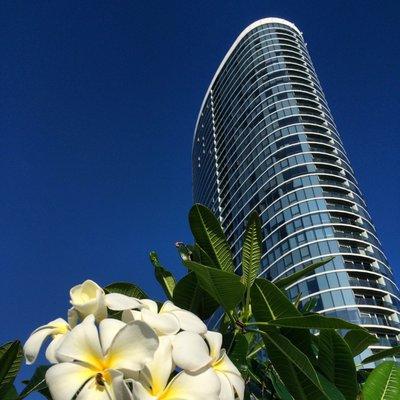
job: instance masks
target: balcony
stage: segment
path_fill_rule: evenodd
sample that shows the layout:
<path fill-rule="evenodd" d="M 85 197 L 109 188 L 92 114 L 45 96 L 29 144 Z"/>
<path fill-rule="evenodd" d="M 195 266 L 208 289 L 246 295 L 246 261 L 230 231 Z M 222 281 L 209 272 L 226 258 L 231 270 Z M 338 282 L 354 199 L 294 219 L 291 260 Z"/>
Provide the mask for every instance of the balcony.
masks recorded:
<path fill-rule="evenodd" d="M 348 238 L 360 240 L 366 241 L 364 240 L 368 239 L 364 236 L 356 232 L 347 232 L 336 230 L 334 232 L 336 238 Z"/>
<path fill-rule="evenodd" d="M 364 225 L 362 222 L 358 222 L 357 220 L 349 218 L 342 217 L 342 218 L 331 216 L 331 222 L 337 224 L 344 224 L 351 225 L 359 227 L 364 227 Z"/>
<path fill-rule="evenodd" d="M 318 166 L 317 169 L 317 173 L 322 173 L 331 174 L 336 175 L 334 174 L 339 174 L 343 176 L 342 169 L 337 169 L 333 167 L 331 168 L 323 168 Z"/>
<path fill-rule="evenodd" d="M 338 176 L 337 175 L 337 179 L 332 179 L 332 177 L 320 176 L 318 176 L 319 180 L 321 185 L 327 185 L 343 187 L 343 186 L 347 187 L 348 186 L 346 183 L 346 179 Z"/>
<path fill-rule="evenodd" d="M 327 191 L 323 191 L 324 198 L 325 197 L 335 197 L 344 199 L 354 201 L 354 198 L 347 194 L 345 194 L 337 192 Z"/>
<path fill-rule="evenodd" d="M 337 204 L 327 203 L 327 209 L 330 210 L 346 211 L 348 212 L 355 213 L 356 210 L 350 206 L 341 204 Z"/>
<path fill-rule="evenodd" d="M 383 307 L 391 309 L 395 308 L 393 307 L 395 306 L 391 303 L 379 299 L 365 298 L 361 298 L 357 297 L 355 298 L 357 306 L 358 305 L 361 305 Z"/>
<path fill-rule="evenodd" d="M 394 347 L 400 345 L 399 340 L 394 338 L 392 339 L 380 337 L 378 338 L 378 342 L 373 344 L 375 346 L 381 346 Z"/>
<path fill-rule="evenodd" d="M 389 320 L 388 318 L 384 317 L 367 317 L 362 316 L 360 319 L 360 324 L 363 325 L 377 325 L 386 326 L 389 328 L 393 328 L 400 329 L 400 323 L 396 321 Z"/>
<path fill-rule="evenodd" d="M 328 163 L 332 164 L 341 165 L 341 162 L 336 158 L 338 157 L 324 157 L 313 155 L 313 161 L 316 163 Z M 329 154 L 328 152 L 325 153 Z"/>
<path fill-rule="evenodd" d="M 370 264 L 351 262 L 349 262 L 345 261 L 345 267 L 348 269 L 356 269 L 373 272 L 381 274 L 382 273 L 380 269 Z"/>
<path fill-rule="evenodd" d="M 349 282 L 351 286 L 366 287 L 368 288 L 369 287 L 385 291 L 387 291 L 387 286 L 374 281 L 363 279 L 359 279 L 351 278 L 350 277 Z"/>

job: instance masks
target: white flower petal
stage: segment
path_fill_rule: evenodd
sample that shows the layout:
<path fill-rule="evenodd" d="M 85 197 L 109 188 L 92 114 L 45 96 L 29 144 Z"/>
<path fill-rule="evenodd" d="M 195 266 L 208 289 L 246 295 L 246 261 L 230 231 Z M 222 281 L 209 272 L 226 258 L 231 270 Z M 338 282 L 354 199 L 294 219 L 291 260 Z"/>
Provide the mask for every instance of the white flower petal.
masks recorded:
<path fill-rule="evenodd" d="M 221 333 L 212 331 L 208 331 L 204 336 L 209 345 L 210 351 L 210 355 L 212 358 L 214 363 L 215 362 L 220 358 L 221 347 L 222 345 L 222 337 Z"/>
<path fill-rule="evenodd" d="M 229 358 L 226 353 L 224 349 L 221 352 L 221 356 L 217 363 L 213 365 L 214 370 L 218 373 L 219 372 L 224 374 L 234 388 L 240 400 L 243 400 L 244 396 L 244 387 L 245 389 L 244 381 L 238 369 Z"/>
<path fill-rule="evenodd" d="M 62 342 L 56 353 L 56 357 L 65 357 L 84 362 L 101 369 L 101 365 L 99 365 L 99 360 L 103 359 L 103 354 L 99 339 L 98 331 L 95 325 L 95 320 L 93 315 L 90 315 L 85 318 L 83 322 L 75 327 L 71 331 Z"/>
<path fill-rule="evenodd" d="M 56 357 L 56 352 L 64 339 L 65 339 L 66 335 L 67 334 L 56 334 L 53 339 L 47 347 L 45 355 L 48 361 L 53 364 L 58 363 L 59 361 Z M 71 359 L 67 359 L 69 360 L 62 360 L 65 361 L 74 361 Z"/>
<path fill-rule="evenodd" d="M 154 396 L 150 395 L 150 394 L 142 385 L 142 384 L 136 381 L 132 381 L 132 390 L 133 396 L 135 400 L 154 400 L 157 398 Z"/>
<path fill-rule="evenodd" d="M 133 321 L 120 330 L 115 337 L 108 351 L 107 355 L 111 361 L 110 369 L 124 369 L 132 371 L 138 371 L 142 369 L 146 363 L 152 359 L 159 343 L 157 335 L 155 333 L 148 325 L 141 321 Z"/>
<path fill-rule="evenodd" d="M 111 318 L 108 318 L 101 321 L 99 325 L 99 334 L 101 346 L 105 355 L 112 343 L 117 333 L 126 325 L 124 322 Z"/>
<path fill-rule="evenodd" d="M 88 379 L 92 378 L 94 374 L 94 371 L 78 363 L 71 363 L 67 362 L 54 365 L 46 372 L 46 381 L 52 396 L 53 400 L 70 400 Z"/>
<path fill-rule="evenodd" d="M 140 311 L 132 310 L 124 310 L 122 313 L 122 315 L 121 320 L 126 323 L 128 323 L 137 320 L 142 320 L 141 313 Z"/>
<path fill-rule="evenodd" d="M 147 309 L 156 314 L 158 313 L 158 306 L 156 302 L 152 300 L 148 299 L 140 299 L 141 302 Z"/>
<path fill-rule="evenodd" d="M 173 348 L 172 356 L 174 361 L 177 366 L 187 371 L 191 371 L 192 372 L 197 371 L 213 361 L 209 355 L 209 350 L 205 341 L 199 334 L 191 332 L 183 331 L 178 334 L 174 337 L 172 342 Z"/>
<path fill-rule="evenodd" d="M 105 296 L 105 301 L 108 308 L 115 311 L 120 311 L 139 308 L 144 307 L 138 299 L 131 297 L 118 293 L 110 293 Z"/>
<path fill-rule="evenodd" d="M 178 319 L 172 314 L 168 313 L 156 314 L 146 309 L 142 309 L 141 312 L 142 316 L 142 320 L 150 326 L 160 335 L 169 335 L 174 334 L 178 332 L 180 327 Z"/>
<path fill-rule="evenodd" d="M 151 386 L 153 395 L 158 395 L 162 393 L 166 387 L 171 374 L 175 367 L 172 360 L 172 352 L 171 337 L 167 336 L 160 336 L 159 339 L 159 346 L 157 350 L 154 355 L 154 357 L 151 361 L 147 363 L 146 367 L 147 371 L 142 372 L 146 375 L 150 375 L 147 379 Z"/>
<path fill-rule="evenodd" d="M 79 393 L 75 400 L 113 400 L 117 398 L 113 397 L 112 387 L 107 383 L 102 386 L 97 384 L 94 377 L 87 382 Z"/>
<path fill-rule="evenodd" d="M 219 370 L 217 371 L 227 372 L 239 375 L 240 376 L 241 375 L 238 369 L 237 368 L 229 358 L 226 353 L 225 349 L 222 349 L 220 353 L 220 357 L 217 362 L 218 363 L 214 364 L 214 369 Z"/>
<path fill-rule="evenodd" d="M 24 346 L 24 353 L 26 360 L 26 364 L 32 364 L 36 359 L 42 345 L 45 339 L 49 336 L 55 334 L 62 333 L 66 333 L 69 329 L 68 323 L 62 318 L 58 318 L 50 322 L 46 325 L 40 327 L 34 330 L 26 342 Z"/>
<path fill-rule="evenodd" d="M 35 362 L 41 347 L 46 338 L 52 333 L 54 327 L 42 327 L 34 331 L 25 343 L 23 348 L 26 361 L 27 364 L 29 365 Z"/>
<path fill-rule="evenodd" d="M 170 301 L 166 301 L 163 305 L 159 314 L 170 313 L 174 315 L 178 318 L 180 324 L 180 328 L 183 330 L 189 331 L 201 334 L 205 334 L 207 331 L 207 327 L 201 319 L 191 312 L 180 308 L 176 306 Z"/>
<path fill-rule="evenodd" d="M 163 395 L 162 400 L 179 400 L 183 399 L 188 400 L 219 400 L 220 385 L 220 381 L 212 369 L 208 369 L 203 372 L 198 374 L 190 374 L 183 371 L 173 378 Z"/>
<path fill-rule="evenodd" d="M 221 384 L 221 390 L 219 395 L 219 399 L 222 400 L 234 400 L 235 398 L 235 392 L 233 387 L 228 379 L 225 374 L 224 374 L 220 372 L 216 372 Z"/>
<path fill-rule="evenodd" d="M 181 329 L 184 330 L 201 334 L 205 334 L 207 331 L 207 327 L 201 319 L 194 314 L 188 311 L 185 310 L 173 311 L 173 314 L 179 319 Z"/>
<path fill-rule="evenodd" d="M 107 316 L 107 311 L 105 303 L 105 294 L 103 289 L 98 285 L 94 282 L 90 280 L 86 280 L 86 281 L 79 285 L 77 285 L 70 290 L 71 303 L 74 307 L 81 315 L 83 318 L 91 314 L 95 315 L 97 321 L 99 321 Z"/>
<path fill-rule="evenodd" d="M 241 375 L 238 375 L 234 373 L 225 373 L 225 375 L 234 388 L 236 393 L 237 393 L 239 399 L 241 400 L 245 399 L 244 398 L 245 385 L 244 380 Z"/>
<path fill-rule="evenodd" d="M 68 310 L 68 322 L 71 328 L 74 328 L 78 323 L 79 318 L 79 314 L 77 310 L 73 307 Z"/>
<path fill-rule="evenodd" d="M 132 400 L 132 394 L 128 388 L 124 380 L 124 376 L 121 372 L 112 370 L 109 371 L 109 372 L 112 378 L 112 389 L 116 399 L 121 400 Z"/>
<path fill-rule="evenodd" d="M 104 382 L 104 385 L 97 384 L 95 379 L 90 380 L 82 389 L 76 399 L 77 400 L 132 400 L 132 395 L 130 392 L 123 379 L 123 374 L 117 371 L 109 370 L 110 375 L 112 380 L 111 384 L 108 382 Z"/>

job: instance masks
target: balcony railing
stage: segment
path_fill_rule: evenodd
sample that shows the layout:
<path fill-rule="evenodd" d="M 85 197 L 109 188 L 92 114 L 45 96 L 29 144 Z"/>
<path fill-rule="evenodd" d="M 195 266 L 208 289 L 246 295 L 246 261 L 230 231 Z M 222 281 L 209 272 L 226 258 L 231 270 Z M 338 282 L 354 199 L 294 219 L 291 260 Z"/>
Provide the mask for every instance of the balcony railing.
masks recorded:
<path fill-rule="evenodd" d="M 391 309 L 395 308 L 393 304 L 379 299 L 365 298 L 359 298 L 357 297 L 355 298 L 357 306 L 358 305 L 362 305 L 373 306 L 383 307 Z"/>
<path fill-rule="evenodd" d="M 372 317 L 362 316 L 360 319 L 360 324 L 365 325 L 378 325 L 391 327 L 395 328 L 400 329 L 400 323 L 396 321 L 393 321 L 383 317 Z"/>
<path fill-rule="evenodd" d="M 352 201 L 354 201 L 354 198 L 349 195 L 340 193 L 339 192 L 335 192 L 323 191 L 324 198 L 325 197 L 335 197 L 344 199 Z"/>
<path fill-rule="evenodd" d="M 337 231 L 337 230 L 333 233 L 335 233 L 335 237 L 342 238 L 349 238 L 361 240 L 365 241 L 367 238 L 360 234 L 355 232 L 349 232 Z"/>
<path fill-rule="evenodd" d="M 332 216 L 331 219 L 332 223 L 337 223 L 351 225 L 360 227 L 364 227 L 364 225 L 363 223 L 353 219 L 349 218 L 344 218 L 346 217 L 341 218 Z"/>
<path fill-rule="evenodd" d="M 392 347 L 398 346 L 400 344 L 399 340 L 398 340 L 394 338 L 392 339 L 386 338 L 380 337 L 382 338 L 378 338 L 378 342 L 373 345 L 376 345 Z"/>
<path fill-rule="evenodd" d="M 356 210 L 351 207 L 347 205 L 339 204 L 334 204 L 328 203 L 327 205 L 327 209 L 330 210 L 346 211 L 348 212 L 355 213 Z"/>
<path fill-rule="evenodd" d="M 357 279 L 351 278 L 350 277 L 349 282 L 351 286 L 368 287 L 374 288 L 382 290 L 387 291 L 387 286 L 374 281 L 363 279 Z"/>

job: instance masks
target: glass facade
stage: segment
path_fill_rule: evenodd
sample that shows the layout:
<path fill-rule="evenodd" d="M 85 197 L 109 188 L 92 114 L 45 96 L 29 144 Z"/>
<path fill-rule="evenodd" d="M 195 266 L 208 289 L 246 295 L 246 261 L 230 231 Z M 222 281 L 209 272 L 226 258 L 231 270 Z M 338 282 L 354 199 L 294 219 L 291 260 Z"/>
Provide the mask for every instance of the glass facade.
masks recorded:
<path fill-rule="evenodd" d="M 318 298 L 317 310 L 327 315 L 340 317 L 365 326 L 379 338 L 379 342 L 372 350 L 399 343 L 400 323 L 400 295 L 390 267 L 383 251 L 317 76 L 301 32 L 290 22 L 275 18 L 268 18 L 255 22 L 243 31 L 224 58 L 204 98 L 195 129 L 192 154 L 193 166 L 193 191 L 194 201 L 208 206 L 217 214 L 226 232 L 234 254 L 236 265 L 240 269 L 240 252 L 246 219 L 253 210 L 257 210 L 262 218 L 263 242 L 262 275 L 273 280 L 290 274 L 317 260 L 332 255 L 337 257 L 310 276 L 289 288 L 290 297 L 301 296 L 302 302 L 307 302 L 312 296 Z"/>

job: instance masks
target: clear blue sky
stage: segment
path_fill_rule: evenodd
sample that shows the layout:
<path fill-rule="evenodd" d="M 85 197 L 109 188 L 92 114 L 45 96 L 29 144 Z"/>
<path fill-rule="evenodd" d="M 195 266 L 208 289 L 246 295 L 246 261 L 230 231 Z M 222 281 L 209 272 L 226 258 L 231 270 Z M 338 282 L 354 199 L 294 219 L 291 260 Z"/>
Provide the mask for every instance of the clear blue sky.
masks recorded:
<path fill-rule="evenodd" d="M 386 251 L 395 269 L 400 265 L 398 224 L 400 220 L 399 201 L 400 52 L 399 1 L 394 1 L 159 1 L 2 1 L 0 7 L 0 174 L 1 178 L 0 215 L 0 303 L 2 311 L 0 342 L 14 338 L 25 339 L 32 329 L 56 317 L 66 315 L 69 288 L 89 277 L 104 285 L 119 279 L 137 282 L 153 296 L 160 296 L 148 258 L 149 250 L 157 249 L 166 265 L 179 275 L 183 273 L 174 248 L 175 240 L 190 240 L 186 216 L 191 203 L 191 140 L 197 113 L 208 84 L 221 59 L 240 31 L 253 21 L 266 16 L 282 17 L 293 21 L 303 31 L 318 74 Z"/>

